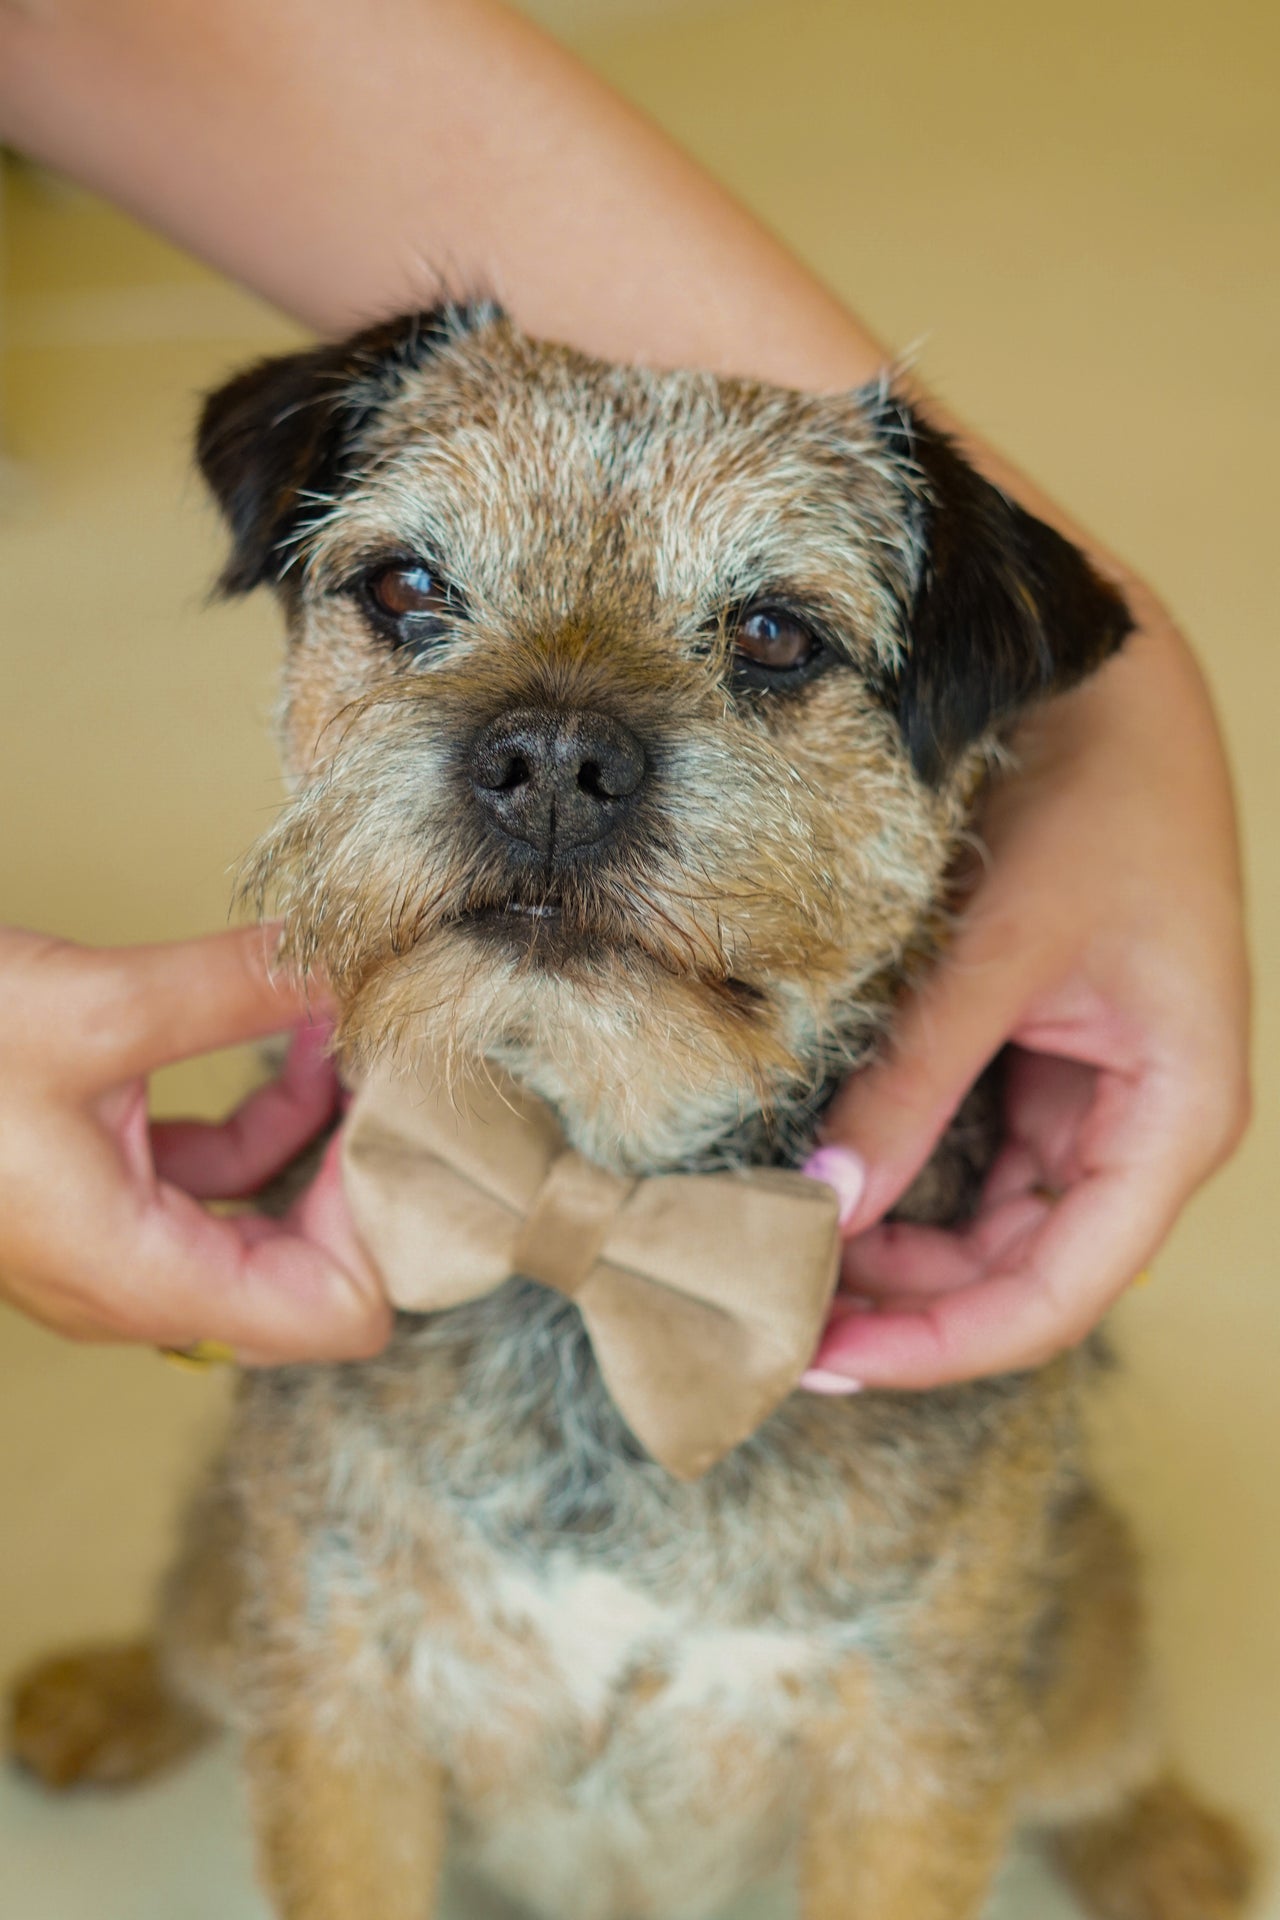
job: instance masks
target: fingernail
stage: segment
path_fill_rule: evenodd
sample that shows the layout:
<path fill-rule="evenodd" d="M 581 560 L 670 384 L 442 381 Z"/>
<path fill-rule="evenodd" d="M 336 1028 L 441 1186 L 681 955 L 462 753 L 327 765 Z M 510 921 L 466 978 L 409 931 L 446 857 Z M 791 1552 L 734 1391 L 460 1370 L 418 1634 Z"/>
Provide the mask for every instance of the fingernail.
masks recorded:
<path fill-rule="evenodd" d="M 835 1191 L 839 1204 L 839 1219 L 842 1226 L 847 1226 L 854 1216 L 866 1185 L 866 1171 L 860 1158 L 845 1147 L 823 1146 L 814 1151 L 805 1162 L 801 1170 L 805 1175 L 828 1185 Z"/>
<path fill-rule="evenodd" d="M 800 1384 L 802 1388 L 813 1393 L 833 1396 L 854 1394 L 863 1390 L 861 1382 L 826 1369 L 813 1368 L 806 1371 L 801 1378 Z"/>

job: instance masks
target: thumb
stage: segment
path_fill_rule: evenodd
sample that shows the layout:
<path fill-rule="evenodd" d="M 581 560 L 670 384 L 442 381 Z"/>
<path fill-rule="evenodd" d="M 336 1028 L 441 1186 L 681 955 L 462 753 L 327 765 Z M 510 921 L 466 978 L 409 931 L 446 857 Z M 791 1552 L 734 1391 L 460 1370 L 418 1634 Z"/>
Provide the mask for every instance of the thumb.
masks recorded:
<path fill-rule="evenodd" d="M 889 1049 L 882 1059 L 848 1079 L 832 1103 L 823 1122 L 823 1146 L 853 1155 L 864 1180 L 858 1206 L 841 1221 L 846 1238 L 875 1224 L 898 1200 L 930 1158 L 963 1098 L 1018 1025 L 1039 982 L 1043 950 L 1013 946 L 1009 922 L 985 916 L 965 924 L 954 945 L 919 988 L 907 992 L 896 1010 Z"/>

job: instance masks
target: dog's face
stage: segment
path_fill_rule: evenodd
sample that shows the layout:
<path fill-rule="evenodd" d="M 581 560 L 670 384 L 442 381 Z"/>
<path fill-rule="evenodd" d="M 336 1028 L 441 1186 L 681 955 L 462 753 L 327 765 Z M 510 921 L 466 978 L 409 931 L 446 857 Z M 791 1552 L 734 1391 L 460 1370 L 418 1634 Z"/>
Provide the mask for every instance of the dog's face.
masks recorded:
<path fill-rule="evenodd" d="M 282 907 L 293 959 L 324 964 L 343 1007 L 342 1041 L 356 1057 L 457 1048 L 501 1058 L 548 1091 L 624 1098 L 653 1128 L 712 1125 L 815 1067 L 866 1021 L 937 899 L 993 729 L 1031 698 L 1079 678 L 1120 640 L 1125 609 L 1069 545 L 1009 505 L 883 391 L 819 398 L 708 376 L 622 370 L 525 337 L 489 308 L 416 317 L 251 370 L 209 400 L 201 430 L 200 459 L 236 537 L 226 585 L 276 584 L 292 629 L 282 731 L 296 798 L 255 854 L 254 878 Z"/>

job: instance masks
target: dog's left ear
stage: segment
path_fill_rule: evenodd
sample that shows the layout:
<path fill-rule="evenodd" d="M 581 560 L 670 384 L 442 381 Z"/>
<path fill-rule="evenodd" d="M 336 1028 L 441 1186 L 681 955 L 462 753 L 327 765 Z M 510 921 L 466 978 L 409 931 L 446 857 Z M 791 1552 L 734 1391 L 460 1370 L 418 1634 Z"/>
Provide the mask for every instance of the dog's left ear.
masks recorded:
<path fill-rule="evenodd" d="M 207 397 L 195 443 L 198 462 L 232 532 L 233 549 L 218 585 L 227 594 L 248 592 L 260 584 L 280 585 L 286 572 L 295 538 L 340 488 L 357 451 L 361 432 L 394 395 L 406 375 L 463 335 L 502 316 L 491 302 L 445 305 L 371 326 L 344 342 L 259 361 Z"/>
<path fill-rule="evenodd" d="M 1134 625 L 1120 592 L 1101 578 L 1076 546 L 1010 500 L 974 470 L 945 435 L 921 421 L 903 401 L 880 393 L 868 409 L 911 497 L 920 549 L 917 577 L 904 612 L 903 656 L 887 687 L 915 770 L 930 785 L 942 781 L 963 750 L 1037 700 L 1076 685 L 1116 650 Z"/>

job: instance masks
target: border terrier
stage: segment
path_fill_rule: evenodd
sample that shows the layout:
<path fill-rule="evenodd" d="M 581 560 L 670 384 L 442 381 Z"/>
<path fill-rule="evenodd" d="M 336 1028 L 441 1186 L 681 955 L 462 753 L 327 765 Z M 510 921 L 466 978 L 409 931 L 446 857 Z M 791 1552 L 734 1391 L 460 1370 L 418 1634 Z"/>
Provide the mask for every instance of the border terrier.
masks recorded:
<path fill-rule="evenodd" d="M 426 312 L 248 369 L 206 402 L 198 458 L 232 532 L 226 591 L 274 587 L 290 628 L 281 727 L 292 797 L 250 860 L 250 887 L 279 904 L 289 961 L 325 971 L 342 1010 L 336 1045 L 353 1069 L 422 1055 L 493 1063 L 552 1105 L 573 1147 L 619 1173 L 800 1164 L 834 1086 L 882 1043 L 902 980 L 933 951 L 978 799 L 1016 715 L 1100 667 L 1131 625 L 1123 601 L 1072 545 L 989 486 L 890 383 L 817 396 L 707 374 L 622 368 L 525 336 L 493 305 Z M 192 1513 L 153 1642 L 47 1663 L 15 1695 L 15 1752 L 46 1780 L 139 1778 L 228 1722 L 242 1737 L 262 1875 L 281 1920 L 428 1920 L 447 1833 L 467 1866 L 546 1920 L 695 1920 L 791 1858 L 804 1920 L 975 1920 L 1016 1824 L 1036 1828 L 1087 1908 L 1112 1920 L 1230 1920 L 1248 1893 L 1248 1849 L 1168 1771 L 1152 1702 L 1131 1544 L 1089 1476 L 1081 1427 L 1094 1346 L 1027 1373 L 924 1393 L 797 1394 L 702 1480 L 679 1483 L 638 1450 L 611 1403 L 572 1304 L 517 1275 L 482 1301 L 400 1321 L 388 1351 L 368 1363 L 245 1373 L 228 1446 Z M 990 1114 L 970 1107 L 904 1205 L 908 1218 L 946 1222 L 970 1206 L 994 1147 Z"/>

